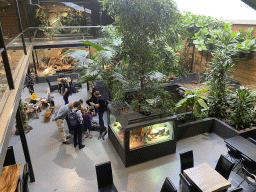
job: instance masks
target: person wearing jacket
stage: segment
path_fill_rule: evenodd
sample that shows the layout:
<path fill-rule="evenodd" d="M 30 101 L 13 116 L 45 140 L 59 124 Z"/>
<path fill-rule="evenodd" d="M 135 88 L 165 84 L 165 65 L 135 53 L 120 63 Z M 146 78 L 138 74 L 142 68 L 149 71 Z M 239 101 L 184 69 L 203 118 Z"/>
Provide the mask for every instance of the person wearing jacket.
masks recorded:
<path fill-rule="evenodd" d="M 51 121 L 56 121 L 58 128 L 59 134 L 60 134 L 62 138 L 63 144 L 70 144 L 70 142 L 66 140 L 70 138 L 70 136 L 67 136 L 67 135 L 64 129 L 64 120 L 67 116 L 70 108 L 71 109 L 73 108 L 73 104 L 72 102 L 70 103 L 66 105 L 61 106 L 61 107 L 58 111 L 55 117 L 51 119 L 53 120 Z"/>

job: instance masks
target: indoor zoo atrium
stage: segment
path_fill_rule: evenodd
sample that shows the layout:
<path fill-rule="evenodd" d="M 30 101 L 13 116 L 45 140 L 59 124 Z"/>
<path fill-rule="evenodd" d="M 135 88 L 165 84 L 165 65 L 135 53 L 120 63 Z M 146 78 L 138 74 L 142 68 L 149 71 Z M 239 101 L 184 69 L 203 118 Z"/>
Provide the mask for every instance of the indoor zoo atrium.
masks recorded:
<path fill-rule="evenodd" d="M 228 0 L 224 1 L 184 0 L 0 0 L 0 122 L 4 126 L 0 127 L 0 192 L 63 192 L 67 191 L 82 192 L 112 191 L 127 192 L 215 192 L 219 191 L 232 192 L 240 191 L 247 192 L 256 191 L 256 27 L 256 4 L 254 0 Z"/>

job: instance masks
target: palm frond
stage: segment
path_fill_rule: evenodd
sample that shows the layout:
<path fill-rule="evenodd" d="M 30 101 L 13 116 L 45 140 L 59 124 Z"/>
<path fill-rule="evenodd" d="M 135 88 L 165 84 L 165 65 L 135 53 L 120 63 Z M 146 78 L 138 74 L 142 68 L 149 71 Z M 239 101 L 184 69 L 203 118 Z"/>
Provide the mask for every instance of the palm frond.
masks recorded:
<path fill-rule="evenodd" d="M 77 60 L 81 61 L 86 60 L 89 53 L 89 51 L 77 49 L 70 49 L 63 54 L 67 54 L 71 57 Z"/>

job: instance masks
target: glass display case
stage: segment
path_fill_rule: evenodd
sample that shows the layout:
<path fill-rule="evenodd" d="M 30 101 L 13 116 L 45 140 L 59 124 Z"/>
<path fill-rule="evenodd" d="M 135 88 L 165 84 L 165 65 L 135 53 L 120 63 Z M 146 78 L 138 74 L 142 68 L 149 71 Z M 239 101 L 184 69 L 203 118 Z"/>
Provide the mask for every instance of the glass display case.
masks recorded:
<path fill-rule="evenodd" d="M 147 126 L 135 129 L 130 130 L 129 147 L 130 150 L 136 149 L 141 147 L 145 147 L 149 145 L 151 145 L 162 142 L 163 142 L 174 139 L 173 138 L 173 126 L 174 122 L 172 121 L 168 121 L 170 122 L 159 123 L 152 125 Z"/>
<path fill-rule="evenodd" d="M 176 120 L 176 116 L 171 114 L 154 114 L 147 116 L 141 114 L 130 109 L 126 112 L 121 110 L 116 110 L 110 103 L 108 106 L 108 135 L 116 150 L 126 167 L 147 161 L 153 159 L 174 153 L 176 152 L 176 141 L 175 136 Z"/>
<path fill-rule="evenodd" d="M 116 119 L 114 115 L 111 112 L 110 114 L 110 121 L 109 125 L 115 135 L 119 142 L 122 147 L 124 148 L 124 134 L 122 126 Z"/>

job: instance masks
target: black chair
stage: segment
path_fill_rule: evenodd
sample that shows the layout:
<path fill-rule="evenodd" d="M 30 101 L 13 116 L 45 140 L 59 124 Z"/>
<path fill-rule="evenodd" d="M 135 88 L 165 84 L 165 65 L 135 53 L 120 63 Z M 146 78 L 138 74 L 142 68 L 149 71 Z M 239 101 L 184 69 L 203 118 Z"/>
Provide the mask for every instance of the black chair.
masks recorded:
<path fill-rule="evenodd" d="M 7 166 L 16 164 L 16 162 L 14 154 L 13 146 L 9 146 L 7 149 L 6 155 L 5 158 L 4 165 L 2 166 Z"/>
<path fill-rule="evenodd" d="M 243 188 L 242 187 L 239 187 L 232 189 L 227 192 L 239 192 L 243 190 Z"/>
<path fill-rule="evenodd" d="M 248 170 L 248 171 L 254 173 L 255 175 L 256 171 L 256 163 L 248 158 L 248 157 L 243 154 L 241 154 L 242 158 L 241 165 L 242 163 L 242 167 L 243 167 Z M 238 173 L 242 168 L 241 168 L 236 172 Z"/>
<path fill-rule="evenodd" d="M 191 150 L 189 151 L 185 151 L 187 152 L 180 153 L 180 159 L 181 169 L 181 173 L 183 173 L 183 170 L 194 167 L 193 151 Z"/>
<path fill-rule="evenodd" d="M 23 192 L 23 182 L 20 178 L 17 184 L 17 187 L 15 191 L 16 192 Z"/>
<path fill-rule="evenodd" d="M 59 89 L 59 85 L 57 84 L 55 85 L 51 84 L 48 78 L 46 78 L 46 80 L 49 86 L 50 90 L 50 92 L 52 92 Z"/>
<path fill-rule="evenodd" d="M 113 182 L 113 178 L 112 171 L 111 162 L 109 161 L 107 162 L 95 165 L 97 178 L 99 192 L 118 192 Z"/>
<path fill-rule="evenodd" d="M 252 139 L 254 138 L 249 137 L 249 138 L 246 139 L 248 140 L 256 145 L 256 140 Z"/>
<path fill-rule="evenodd" d="M 66 77 L 65 73 L 58 73 L 58 78 L 61 78 Z"/>
<path fill-rule="evenodd" d="M 180 178 L 180 182 L 182 187 L 181 192 L 195 192 L 199 191 L 195 186 L 190 183 L 188 179 L 186 179 L 186 177 L 181 173 L 179 174 Z"/>
<path fill-rule="evenodd" d="M 160 192 L 177 192 L 177 190 L 169 178 L 170 177 L 166 177 L 166 178 L 163 184 L 162 188 Z"/>
<path fill-rule="evenodd" d="M 233 169 L 231 170 L 234 170 L 237 165 L 241 163 L 242 159 L 241 153 L 231 146 L 232 145 L 226 144 L 228 151 L 228 155 L 232 160 L 236 161 L 236 163 Z"/>
<path fill-rule="evenodd" d="M 219 159 L 215 168 L 215 170 L 221 174 L 224 178 L 228 180 L 228 179 L 233 168 L 235 164 L 233 163 L 229 160 L 223 155 L 221 155 Z"/>
<path fill-rule="evenodd" d="M 75 82 L 71 79 L 70 86 L 71 87 L 75 87 L 73 88 L 80 89 L 81 88 L 82 90 L 82 84 Z"/>
<path fill-rule="evenodd" d="M 244 179 L 238 186 L 238 187 L 245 181 L 249 184 L 255 188 L 254 192 L 255 190 L 256 192 L 256 180 L 255 175 L 254 175 L 247 170 L 243 167 L 242 169 L 244 174 Z"/>
<path fill-rule="evenodd" d="M 29 174 L 29 170 L 28 163 L 25 163 L 23 171 L 23 179 L 22 177 L 23 181 L 23 192 L 29 192 L 28 184 Z"/>

